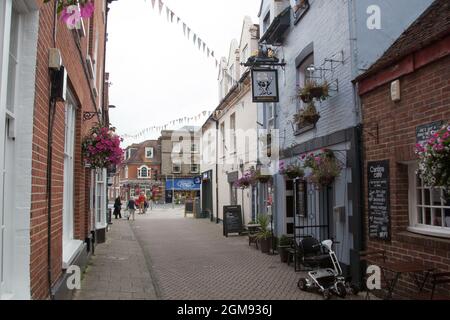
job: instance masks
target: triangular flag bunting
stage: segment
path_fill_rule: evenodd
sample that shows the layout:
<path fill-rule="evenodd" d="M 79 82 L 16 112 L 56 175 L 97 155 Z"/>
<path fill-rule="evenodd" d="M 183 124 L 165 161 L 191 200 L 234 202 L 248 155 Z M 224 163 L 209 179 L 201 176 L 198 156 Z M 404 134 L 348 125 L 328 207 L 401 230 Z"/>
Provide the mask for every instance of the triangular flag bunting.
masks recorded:
<path fill-rule="evenodd" d="M 206 45 L 203 41 L 203 52 L 205 52 Z"/>
<path fill-rule="evenodd" d="M 152 6 L 154 10 L 156 0 L 152 0 Z"/>
<path fill-rule="evenodd" d="M 194 46 L 196 44 L 197 38 L 197 36 L 194 32 L 193 38 Z"/>
<path fill-rule="evenodd" d="M 183 23 L 183 32 L 185 36 L 186 34 L 186 25 L 187 24 Z"/>
<path fill-rule="evenodd" d="M 190 38 L 191 29 L 189 27 L 187 30 L 187 36 L 189 40 Z"/>
<path fill-rule="evenodd" d="M 200 38 L 198 40 L 198 49 L 202 48 L 201 47 L 202 42 Z"/>
<path fill-rule="evenodd" d="M 159 0 L 159 14 L 161 15 L 164 4 L 161 0 Z"/>
<path fill-rule="evenodd" d="M 167 20 L 169 23 L 170 15 L 170 10 L 167 6 L 166 8 L 166 12 Z"/>

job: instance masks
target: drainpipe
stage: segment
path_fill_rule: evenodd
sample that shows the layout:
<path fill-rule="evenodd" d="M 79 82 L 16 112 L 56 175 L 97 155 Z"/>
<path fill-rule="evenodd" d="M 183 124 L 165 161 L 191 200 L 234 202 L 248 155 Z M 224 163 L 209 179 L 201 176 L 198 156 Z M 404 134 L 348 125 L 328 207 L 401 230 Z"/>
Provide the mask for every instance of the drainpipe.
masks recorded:
<path fill-rule="evenodd" d="M 214 120 L 216 124 L 216 162 L 215 166 L 216 176 L 215 180 L 216 190 L 216 224 L 219 224 L 219 215 L 218 217 L 219 209 L 219 197 L 218 178 L 218 141 L 219 125 L 219 121 L 216 119 L 214 119 Z"/>
<path fill-rule="evenodd" d="M 51 99 L 53 78 L 54 76 L 50 70 L 50 86 L 49 97 L 50 95 L 49 103 L 47 147 L 48 145 L 47 154 L 47 175 L 46 179 L 47 205 L 47 266 L 48 288 L 48 292 L 50 300 L 54 300 L 54 295 L 52 291 L 52 245 L 52 214 L 51 210 L 52 200 L 52 165 L 53 143 L 53 131 L 56 108 L 56 101 L 53 97 Z M 53 36 L 53 47 L 56 47 L 57 23 L 57 3 L 55 0 L 53 11 L 54 9 Z"/>

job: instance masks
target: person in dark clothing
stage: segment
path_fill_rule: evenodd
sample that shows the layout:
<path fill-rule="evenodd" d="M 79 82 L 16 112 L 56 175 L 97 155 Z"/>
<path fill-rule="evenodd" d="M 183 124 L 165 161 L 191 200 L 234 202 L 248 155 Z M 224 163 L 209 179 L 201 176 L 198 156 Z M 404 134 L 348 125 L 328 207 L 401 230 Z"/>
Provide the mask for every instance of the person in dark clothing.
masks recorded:
<path fill-rule="evenodd" d="M 129 220 L 131 216 L 133 221 L 135 220 L 136 203 L 137 197 L 135 200 L 132 196 L 128 202 L 127 208 L 129 212 L 127 219 Z"/>
<path fill-rule="evenodd" d="M 114 205 L 114 213 L 115 219 L 122 218 L 121 213 L 121 208 L 122 204 L 120 196 L 116 198 Z"/>

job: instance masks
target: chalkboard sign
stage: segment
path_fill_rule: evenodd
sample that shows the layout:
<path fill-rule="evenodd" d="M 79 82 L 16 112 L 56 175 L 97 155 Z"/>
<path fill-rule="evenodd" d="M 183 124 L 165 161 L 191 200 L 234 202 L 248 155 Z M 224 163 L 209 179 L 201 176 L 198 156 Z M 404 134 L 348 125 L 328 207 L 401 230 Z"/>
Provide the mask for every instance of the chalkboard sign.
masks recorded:
<path fill-rule="evenodd" d="M 443 121 L 439 121 L 435 122 L 423 125 L 416 128 L 416 142 L 419 144 L 423 144 L 428 141 L 431 135 L 441 129 L 443 125 Z"/>
<path fill-rule="evenodd" d="M 190 214 L 194 213 L 194 205 L 193 201 L 189 200 L 186 200 L 185 203 L 185 214 Z"/>
<path fill-rule="evenodd" d="M 223 229 L 224 236 L 228 237 L 229 232 L 230 233 L 238 233 L 240 234 L 243 230 L 242 215 L 241 206 L 236 205 L 234 206 L 224 206 L 223 209 L 223 216 L 224 218 L 223 225 L 224 231 Z"/>
<path fill-rule="evenodd" d="M 369 234 L 370 238 L 385 240 L 390 240 L 390 199 L 389 176 L 389 162 L 387 159 L 386 161 L 368 162 L 368 204 Z"/>

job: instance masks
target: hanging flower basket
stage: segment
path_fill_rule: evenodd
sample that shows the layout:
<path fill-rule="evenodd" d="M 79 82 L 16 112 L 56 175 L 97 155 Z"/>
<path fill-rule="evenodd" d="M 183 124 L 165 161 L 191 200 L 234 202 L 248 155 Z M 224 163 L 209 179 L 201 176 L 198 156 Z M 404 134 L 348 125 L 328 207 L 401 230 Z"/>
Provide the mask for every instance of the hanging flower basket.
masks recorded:
<path fill-rule="evenodd" d="M 339 175 L 342 169 L 342 166 L 337 159 L 332 151 L 328 149 L 324 149 L 322 153 L 318 155 L 311 154 L 305 157 L 305 161 L 304 165 L 312 170 L 311 175 L 307 177 L 309 181 L 317 186 L 323 186 L 323 187 L 331 185 Z"/>
<path fill-rule="evenodd" d="M 102 168 L 107 168 L 111 166 L 115 166 L 120 165 L 124 157 L 124 151 L 120 146 L 122 139 L 107 127 L 103 127 L 99 125 L 92 128 L 88 136 L 83 140 L 82 147 L 85 164 L 89 164 L 91 169 Z"/>
<path fill-rule="evenodd" d="M 319 101 L 323 101 L 327 99 L 329 96 L 329 86 L 327 82 L 326 81 L 321 84 L 315 81 L 309 80 L 305 83 L 304 87 L 300 88 L 298 92 L 298 97 L 305 103 L 309 103 L 313 101 L 315 99 Z"/>
<path fill-rule="evenodd" d="M 280 162 L 280 166 L 279 173 L 285 176 L 290 179 L 303 178 L 304 176 L 304 171 L 302 167 L 297 163 L 291 164 L 285 166 L 284 162 Z"/>
<path fill-rule="evenodd" d="M 301 126 L 314 125 L 318 122 L 320 118 L 320 114 L 318 113 L 316 108 L 313 102 L 311 101 L 306 108 L 302 110 L 294 116 L 294 121 L 300 125 Z"/>
<path fill-rule="evenodd" d="M 416 146 L 416 152 L 419 158 L 419 168 L 418 172 L 420 176 L 424 181 L 425 185 L 432 187 L 442 187 L 450 192 L 450 123 L 441 128 L 440 130 L 433 134 L 430 138 L 424 145 L 418 144 Z"/>
<path fill-rule="evenodd" d="M 257 181 L 263 184 L 268 183 L 272 178 L 272 176 L 268 175 L 263 175 L 260 170 L 257 170 L 254 177 L 255 181 Z"/>
<path fill-rule="evenodd" d="M 243 176 L 237 180 L 234 184 L 234 187 L 237 188 L 242 189 L 246 189 L 253 185 L 255 181 L 254 174 L 254 172 L 249 170 L 249 171 L 244 172 Z"/>
<path fill-rule="evenodd" d="M 68 29 L 81 29 L 81 18 L 91 18 L 95 9 L 93 1 L 89 0 L 53 0 L 57 2 L 57 11 L 60 16 L 60 20 L 67 24 Z M 48 3 L 52 0 L 44 0 L 44 3 Z"/>

